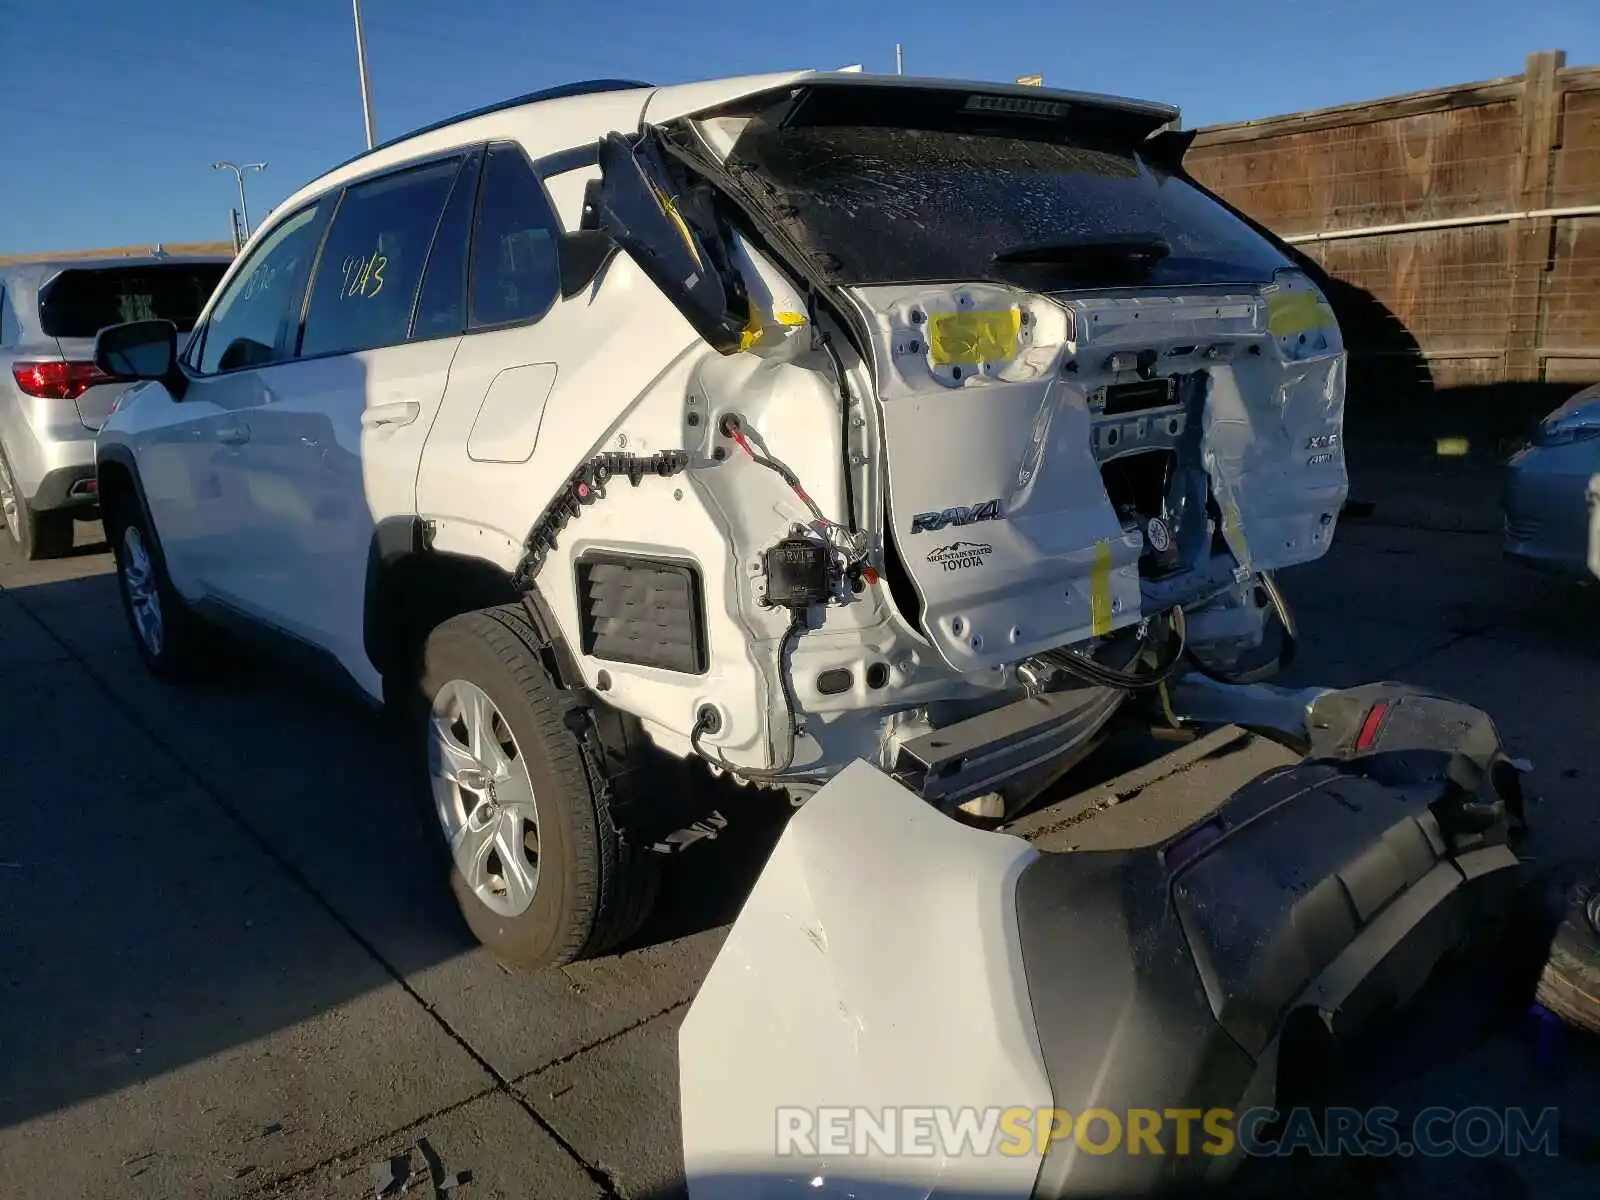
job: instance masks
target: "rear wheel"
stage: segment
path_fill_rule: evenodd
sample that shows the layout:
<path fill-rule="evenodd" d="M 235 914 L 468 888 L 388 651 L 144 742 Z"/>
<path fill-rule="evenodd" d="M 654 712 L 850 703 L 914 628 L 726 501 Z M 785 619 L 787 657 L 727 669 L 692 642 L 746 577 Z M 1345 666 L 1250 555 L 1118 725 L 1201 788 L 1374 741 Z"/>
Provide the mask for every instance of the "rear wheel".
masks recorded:
<path fill-rule="evenodd" d="M 634 932 L 647 914 L 656 889 L 655 856 L 624 841 L 597 791 L 578 736 L 568 724 L 581 718 L 543 668 L 537 636 L 515 608 L 501 608 L 454 617 L 433 630 L 424 648 L 415 737 L 427 754 L 425 806 L 437 840 L 447 853 L 452 891 L 472 934 L 503 961 L 525 968 L 552 967 L 607 951 Z"/>
<path fill-rule="evenodd" d="M 39 512 L 32 509 L 21 494 L 4 453 L 0 450 L 0 514 L 7 532 L 26 561 L 33 561 L 63 557 L 71 552 L 75 538 L 74 521 L 70 511 L 53 511 Z"/>

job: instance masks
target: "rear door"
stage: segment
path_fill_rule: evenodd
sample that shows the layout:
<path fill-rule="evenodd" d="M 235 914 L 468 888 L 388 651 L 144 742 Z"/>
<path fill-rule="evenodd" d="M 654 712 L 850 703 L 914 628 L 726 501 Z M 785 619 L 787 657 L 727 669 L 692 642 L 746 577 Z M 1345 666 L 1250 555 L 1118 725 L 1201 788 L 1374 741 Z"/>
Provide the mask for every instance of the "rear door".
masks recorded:
<path fill-rule="evenodd" d="M 185 357 L 189 383 L 180 405 L 192 415 L 159 433 L 151 446 L 141 448 L 143 482 L 153 502 L 169 508 L 187 532 L 183 545 L 201 592 L 253 616 L 271 619 L 286 579 L 289 556 L 281 531 L 300 512 L 303 503 L 294 486 L 263 467 L 250 448 L 263 412 L 292 395 L 297 384 L 293 356 L 307 277 L 332 205 L 326 197 L 287 214 L 259 238 L 249 257 L 229 280 Z M 168 536 L 162 512 L 154 514 L 165 547 Z"/>
<path fill-rule="evenodd" d="M 478 169 L 476 153 L 459 153 L 352 184 L 345 191 L 320 254 L 310 291 L 292 392 L 260 412 L 248 455 L 299 494 L 298 517 L 277 532 L 290 554 L 277 618 L 284 628 L 332 652 L 357 679 L 376 686 L 364 649 L 362 617 L 369 548 L 378 522 L 415 513 L 417 469 L 426 437 L 441 401 L 465 323 L 466 264 Z"/>
<path fill-rule="evenodd" d="M 41 289 L 39 317 L 43 332 L 52 339 L 65 362 L 92 363 L 95 336 L 103 327 L 128 321 L 160 318 L 175 323 L 181 338 L 192 331 L 199 315 L 229 264 L 225 260 L 76 267 L 62 271 Z M 97 431 L 110 414 L 113 403 L 127 384 L 106 383 L 88 387 L 75 401 L 79 419 L 86 428 Z"/>

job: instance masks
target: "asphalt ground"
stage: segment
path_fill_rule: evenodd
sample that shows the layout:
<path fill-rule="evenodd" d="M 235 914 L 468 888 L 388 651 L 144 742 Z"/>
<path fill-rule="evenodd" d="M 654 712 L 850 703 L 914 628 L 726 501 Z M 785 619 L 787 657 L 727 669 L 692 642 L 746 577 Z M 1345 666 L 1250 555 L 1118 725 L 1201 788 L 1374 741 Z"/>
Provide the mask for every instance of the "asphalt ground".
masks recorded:
<path fill-rule="evenodd" d="M 626 953 L 536 976 L 509 972 L 472 943 L 429 859 L 392 735 L 367 715 L 274 666 L 241 658 L 219 683 L 178 691 L 148 678 L 133 652 L 97 526 L 82 525 L 74 558 L 28 566 L 0 539 L 0 1197 L 371 1197 L 381 1172 L 409 1172 L 414 1195 L 470 1174 L 458 1197 L 673 1196 L 681 1190 L 675 1031 L 778 827 L 766 810 L 674 861 L 662 911 Z M 1513 752 L 1533 762 L 1530 855 L 1540 865 L 1600 852 L 1600 591 L 1547 580 L 1502 562 L 1494 537 L 1345 521 L 1327 558 L 1284 575 L 1305 639 L 1287 681 L 1341 685 L 1388 677 L 1441 688 L 1490 710 Z M 1577 1044 L 1529 1049 L 1530 1031 L 1516 1025 L 1456 1047 L 1401 1082 L 1416 1103 L 1561 1106 L 1561 1155 L 1535 1162 L 1459 1158 L 1385 1176 L 1363 1196 L 1590 1195 L 1600 1153 L 1600 1078 Z M 1103 780 L 1106 766 L 1089 764 L 1064 787 Z"/>

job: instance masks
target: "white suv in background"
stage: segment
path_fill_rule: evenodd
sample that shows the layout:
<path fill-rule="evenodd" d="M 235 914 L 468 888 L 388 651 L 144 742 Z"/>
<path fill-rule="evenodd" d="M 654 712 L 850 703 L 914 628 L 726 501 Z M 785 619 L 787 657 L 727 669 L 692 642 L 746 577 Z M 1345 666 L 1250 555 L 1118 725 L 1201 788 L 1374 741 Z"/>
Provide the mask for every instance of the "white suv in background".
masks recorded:
<path fill-rule="evenodd" d="M 1221 679 L 1261 676 L 1293 641 L 1271 571 L 1324 553 L 1344 498 L 1342 341 L 1330 309 L 1291 251 L 1189 178 L 1169 106 L 1034 88 L 802 71 L 665 88 L 623 83 L 575 85 L 461 117 L 358 156 L 291 196 L 250 240 L 180 353 L 170 324 L 133 323 L 102 332 L 96 359 L 108 373 L 137 379 L 99 436 L 99 485 L 132 631 L 150 669 L 172 679 L 204 666 L 208 630 L 237 629 L 403 713 L 457 898 L 475 935 L 510 962 L 552 965 L 617 944 L 649 910 L 660 849 L 694 832 L 707 777 L 682 761 L 801 799 L 862 758 L 941 811 L 1011 816 L 1088 750 L 1125 697 L 1191 665 Z"/>

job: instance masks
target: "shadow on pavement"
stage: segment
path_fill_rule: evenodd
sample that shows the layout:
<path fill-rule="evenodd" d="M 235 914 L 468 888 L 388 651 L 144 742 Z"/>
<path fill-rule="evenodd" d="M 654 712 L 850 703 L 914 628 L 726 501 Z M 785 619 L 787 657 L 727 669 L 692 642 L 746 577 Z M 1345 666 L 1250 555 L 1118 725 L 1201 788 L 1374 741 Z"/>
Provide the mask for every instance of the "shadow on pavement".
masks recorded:
<path fill-rule="evenodd" d="M 690 997 L 716 948 L 690 940 L 732 919 L 792 810 L 777 795 L 740 788 L 718 804 L 733 820 L 721 835 L 668 858 L 659 908 L 625 953 L 541 975 L 507 972 L 472 942 L 429 850 L 398 735 L 373 715 L 242 650 L 226 653 L 213 682 L 179 690 L 149 679 L 133 651 L 109 573 L 0 591 L 0 719 L 7 731 L 0 826 L 0 1128 L 198 1064 L 258 1054 L 261 1042 L 401 981 L 511 1078 Z M 432 1025 L 420 1006 L 412 1006 L 421 1028 Z"/>

